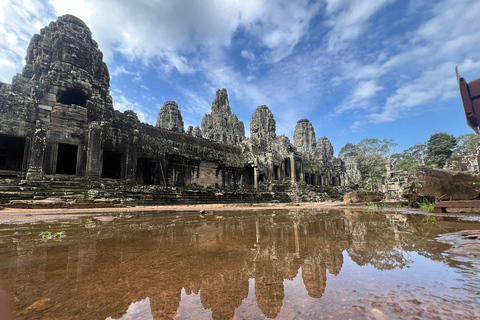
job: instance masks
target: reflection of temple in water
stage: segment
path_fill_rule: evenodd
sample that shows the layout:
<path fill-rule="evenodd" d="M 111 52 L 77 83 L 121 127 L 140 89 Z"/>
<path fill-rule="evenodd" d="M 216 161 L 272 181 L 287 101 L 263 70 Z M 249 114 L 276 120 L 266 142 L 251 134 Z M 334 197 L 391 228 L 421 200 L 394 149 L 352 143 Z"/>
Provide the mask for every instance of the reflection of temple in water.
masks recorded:
<path fill-rule="evenodd" d="M 368 215 L 368 219 L 349 212 L 341 216 L 310 212 L 272 215 L 253 214 L 222 219 L 198 219 L 189 224 L 177 223 L 167 219 L 146 223 L 142 220 L 125 220 L 116 225 L 99 224 L 80 229 L 63 241 L 42 243 L 20 234 L 10 243 L 0 243 L 0 276 L 15 297 L 14 310 L 25 312 L 35 302 L 47 297 L 55 304 L 61 305 L 61 309 L 53 307 L 42 311 L 46 318 L 58 316 L 68 312 L 67 318 L 121 318 L 131 303 L 148 297 L 154 319 L 171 319 L 175 317 L 180 303 L 182 288 L 188 294 L 199 294 L 202 306 L 211 310 L 213 319 L 230 319 L 249 293 L 249 279 L 255 279 L 255 302 L 267 318 L 275 318 L 283 307 L 284 293 L 284 279 L 295 279 L 301 267 L 305 290 L 311 298 L 320 298 L 326 293 L 328 274 L 335 277 L 341 272 L 345 253 L 359 265 L 371 264 L 380 270 L 406 266 L 408 262 L 401 253 L 415 245 L 422 250 L 422 243 L 411 241 L 405 233 L 399 246 L 398 231 L 414 225 L 379 215 Z M 429 252 L 424 253 L 442 259 L 440 254 Z M 18 285 L 28 290 L 17 290 Z"/>

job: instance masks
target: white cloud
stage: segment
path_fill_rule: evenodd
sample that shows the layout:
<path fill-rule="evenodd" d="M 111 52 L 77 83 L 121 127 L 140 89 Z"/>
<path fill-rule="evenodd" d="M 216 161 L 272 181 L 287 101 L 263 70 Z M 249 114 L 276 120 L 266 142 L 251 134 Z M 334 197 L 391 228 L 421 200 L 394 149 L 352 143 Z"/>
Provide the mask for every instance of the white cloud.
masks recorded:
<path fill-rule="evenodd" d="M 354 97 L 355 97 L 362 99 L 367 99 L 371 98 L 375 96 L 377 92 L 384 89 L 383 87 L 377 85 L 375 80 L 372 80 L 368 81 L 360 82 L 357 86 L 354 92 Z"/>
<path fill-rule="evenodd" d="M 251 61 L 255 59 L 255 56 L 253 52 L 246 50 L 242 50 L 241 52 L 241 56 L 248 60 L 252 60 Z"/>
<path fill-rule="evenodd" d="M 327 25 L 332 28 L 328 34 L 328 46 L 329 50 L 339 50 L 344 48 L 345 44 L 359 37 L 364 31 L 370 18 L 388 4 L 393 2 L 395 0 L 368 0 L 346 1 L 336 1 L 328 1 L 327 4 L 326 13 L 331 15 L 327 21 Z"/>
<path fill-rule="evenodd" d="M 480 67 L 478 60 L 465 59 L 465 52 L 478 52 L 480 48 L 480 22 L 476 13 L 480 12 L 480 2 L 476 1 L 442 1 L 431 10 L 434 16 L 419 27 L 414 34 L 410 45 L 403 51 L 387 60 L 382 66 L 387 72 L 397 67 L 406 65 L 410 68 L 415 65 L 421 73 L 415 78 L 402 81 L 394 93 L 387 98 L 381 112 L 372 113 L 369 117 L 372 122 L 384 122 L 393 121 L 399 118 L 407 116 L 423 105 L 458 96 L 458 90 L 454 73 L 455 64 L 459 64 L 459 69 L 477 75 Z M 471 29 L 473 32 L 464 32 Z"/>
<path fill-rule="evenodd" d="M 295 1 L 283 0 L 267 2 L 265 2 L 264 9 L 258 18 L 247 24 L 247 30 L 261 39 L 263 45 L 272 50 L 265 54 L 265 60 L 269 63 L 273 63 L 281 60 L 288 56 L 292 53 L 294 48 L 303 36 L 307 33 L 310 21 L 318 12 L 321 7 L 319 3 L 311 3 L 307 0 L 299 0 Z"/>
<path fill-rule="evenodd" d="M 361 131 L 362 128 L 364 124 L 362 121 L 356 121 L 350 126 L 350 130 L 353 132 L 357 132 Z"/>
<path fill-rule="evenodd" d="M 334 13 L 346 5 L 347 5 L 349 0 L 326 0 L 326 14 L 328 15 Z"/>
<path fill-rule="evenodd" d="M 113 105 L 116 110 L 123 112 L 127 110 L 133 110 L 137 115 L 140 121 L 146 123 L 153 124 L 156 122 L 150 114 L 141 104 L 137 102 L 133 102 L 125 96 L 125 95 L 121 90 L 117 89 L 113 89 L 111 92 L 113 101 Z"/>
<path fill-rule="evenodd" d="M 39 29 L 48 23 L 50 16 L 46 13 L 46 9 L 42 3 L 32 0 L 0 0 L 0 81 L 10 82 L 12 77 L 15 73 L 20 72 L 24 64 L 24 60 L 26 49 L 31 38 Z"/>
<path fill-rule="evenodd" d="M 407 115 L 415 108 L 429 104 L 436 101 L 439 101 L 458 96 L 458 90 L 456 80 L 454 74 L 455 62 L 447 62 L 435 68 L 424 72 L 421 76 L 411 82 L 406 83 L 400 86 L 387 100 L 380 113 L 371 113 L 368 118 L 374 123 L 385 122 L 390 122 Z M 468 69 L 472 71 L 480 72 L 480 61 L 474 62 L 470 60 L 465 60 L 459 67 L 462 69 Z"/>
<path fill-rule="evenodd" d="M 193 0 L 153 2 L 149 0 L 106 0 L 99 2 L 95 0 L 49 0 L 58 15 L 69 13 L 77 15 L 89 25 L 108 62 L 112 61 L 114 52 L 119 52 L 130 60 L 139 60 L 146 64 L 150 63 L 161 64 L 165 71 L 177 70 L 181 73 L 191 73 L 197 70 L 188 57 L 192 54 L 230 45 L 234 33 L 240 28 L 259 38 L 262 45 L 270 49 L 269 55 L 274 62 L 287 56 L 307 31 L 310 20 L 319 9 L 319 4 L 310 4 L 308 0 L 291 1 L 287 0 L 276 1 L 242 0 L 221 0 L 199 1 Z"/>
<path fill-rule="evenodd" d="M 187 110 L 189 114 L 192 114 L 201 117 L 211 111 L 211 107 L 210 103 L 197 92 L 189 89 L 184 88 L 180 90 L 186 99 L 187 103 L 184 110 Z M 183 106 L 178 107 L 181 109 L 183 115 Z M 189 120 L 192 121 L 192 119 Z"/>
<path fill-rule="evenodd" d="M 110 72 L 110 75 L 115 76 L 117 76 L 123 74 L 127 74 L 131 75 L 135 74 L 134 72 L 130 71 L 127 70 L 124 65 L 118 65 L 113 68 L 113 71 Z"/>
<path fill-rule="evenodd" d="M 479 67 L 479 60 L 472 60 L 477 55 L 469 55 L 480 50 L 480 21 L 475 13 L 480 12 L 480 1 L 459 1 L 445 0 L 438 3 L 429 9 L 431 18 L 422 23 L 417 29 L 403 34 L 397 51 L 393 51 L 387 46 L 380 51 L 375 51 L 376 59 L 365 64 L 359 58 L 349 55 L 338 63 L 342 66 L 343 73 L 338 78 L 340 82 L 361 81 L 353 91 L 336 110 L 336 114 L 353 109 L 361 109 L 365 111 L 356 116 L 366 120 L 355 122 L 351 129 L 357 132 L 362 125 L 394 121 L 401 118 L 419 114 L 425 111 L 422 107 L 434 104 L 450 98 L 458 96 L 458 90 L 454 75 L 454 66 L 458 63 L 463 75 L 476 74 L 478 77 Z M 384 83 L 384 79 L 390 80 L 394 87 L 388 89 L 385 101 L 372 101 L 378 91 L 376 83 Z M 358 44 L 351 43 L 353 53 L 358 49 Z"/>

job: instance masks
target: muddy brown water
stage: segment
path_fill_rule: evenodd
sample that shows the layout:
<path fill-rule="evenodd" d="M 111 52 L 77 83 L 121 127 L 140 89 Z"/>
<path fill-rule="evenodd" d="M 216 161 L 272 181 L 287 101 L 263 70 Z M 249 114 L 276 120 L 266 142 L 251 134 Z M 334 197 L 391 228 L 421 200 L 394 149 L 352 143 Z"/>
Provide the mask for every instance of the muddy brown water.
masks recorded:
<path fill-rule="evenodd" d="M 480 229 L 480 223 L 444 217 L 320 209 L 217 212 L 202 217 L 198 213 L 124 214 L 100 217 L 88 217 L 62 222 L 48 222 L 0 226 L 0 280 L 16 319 L 266 319 L 401 319 L 410 318 L 433 319 L 476 319 L 480 317 L 480 284 L 477 261 L 457 260 L 446 253 L 450 246 L 437 240 L 438 235 L 468 229 Z M 66 237 L 62 239 L 41 239 L 38 234 L 44 231 L 57 232 L 64 231 Z"/>

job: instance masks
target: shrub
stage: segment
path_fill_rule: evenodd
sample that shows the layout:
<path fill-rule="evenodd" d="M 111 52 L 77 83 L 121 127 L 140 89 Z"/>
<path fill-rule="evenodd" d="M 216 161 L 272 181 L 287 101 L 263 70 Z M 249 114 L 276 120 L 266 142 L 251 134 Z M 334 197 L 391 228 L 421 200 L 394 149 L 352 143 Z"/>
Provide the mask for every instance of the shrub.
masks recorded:
<path fill-rule="evenodd" d="M 434 212 L 434 208 L 435 204 L 439 202 L 441 200 L 437 199 L 436 199 L 432 201 L 431 201 L 425 198 L 424 198 L 423 202 L 419 203 L 418 204 L 421 209 L 427 212 L 432 213 Z"/>

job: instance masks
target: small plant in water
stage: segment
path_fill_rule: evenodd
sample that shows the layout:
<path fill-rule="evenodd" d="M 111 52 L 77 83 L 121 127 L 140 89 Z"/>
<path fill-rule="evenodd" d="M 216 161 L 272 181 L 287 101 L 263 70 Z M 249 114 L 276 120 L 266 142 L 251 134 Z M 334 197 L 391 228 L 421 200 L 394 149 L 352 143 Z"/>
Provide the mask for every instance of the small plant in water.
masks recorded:
<path fill-rule="evenodd" d="M 66 236 L 65 232 L 63 231 L 53 233 L 49 231 L 44 231 L 39 234 L 39 237 L 43 238 L 42 239 L 42 240 L 46 240 L 53 239 L 60 240 Z"/>
<path fill-rule="evenodd" d="M 379 203 L 372 202 L 368 202 L 367 205 L 367 206 L 372 207 L 379 207 Z"/>
<path fill-rule="evenodd" d="M 476 213 L 477 212 L 476 208 L 471 207 L 470 209 L 469 207 L 467 212 L 470 213 Z"/>
<path fill-rule="evenodd" d="M 437 199 L 433 201 L 429 201 L 428 199 L 424 198 L 423 202 L 419 203 L 418 204 L 421 209 L 425 211 L 430 213 L 434 212 L 434 208 L 435 204 L 439 202 L 439 199 Z"/>
<path fill-rule="evenodd" d="M 422 220 L 422 223 L 435 225 L 436 223 L 437 225 L 437 221 L 435 217 L 433 216 L 424 216 Z"/>

